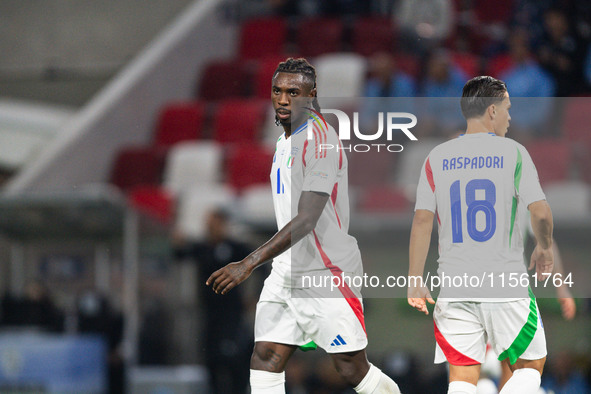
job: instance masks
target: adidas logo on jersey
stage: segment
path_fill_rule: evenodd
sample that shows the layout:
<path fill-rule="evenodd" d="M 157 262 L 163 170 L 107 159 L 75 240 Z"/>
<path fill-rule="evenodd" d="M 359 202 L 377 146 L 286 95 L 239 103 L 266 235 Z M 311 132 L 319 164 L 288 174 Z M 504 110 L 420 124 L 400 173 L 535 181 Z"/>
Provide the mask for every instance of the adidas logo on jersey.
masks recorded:
<path fill-rule="evenodd" d="M 333 341 L 330 346 L 339 346 L 348 344 L 344 341 L 344 340 L 340 335 L 337 335 L 335 339 Z"/>

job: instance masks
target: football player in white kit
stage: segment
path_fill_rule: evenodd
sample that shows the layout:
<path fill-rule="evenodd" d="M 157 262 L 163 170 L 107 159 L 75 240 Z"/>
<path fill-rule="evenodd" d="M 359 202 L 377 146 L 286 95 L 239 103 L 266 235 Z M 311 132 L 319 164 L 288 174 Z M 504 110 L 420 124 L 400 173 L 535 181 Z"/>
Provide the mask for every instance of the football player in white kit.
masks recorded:
<path fill-rule="evenodd" d="M 224 294 L 246 279 L 255 268 L 273 259 L 271 272 L 265 283 L 257 307 L 255 322 L 255 344 L 251 360 L 250 385 L 253 394 L 273 393 L 285 393 L 285 367 L 289 358 L 298 347 L 317 344 L 331 356 L 337 371 L 358 393 L 400 393 L 397 385 L 377 368 L 368 362 L 366 354 L 367 339 L 361 297 L 345 281 L 339 282 L 337 294 L 327 294 L 326 289 L 305 284 L 302 277 L 334 279 L 346 275 L 363 275 L 361 257 L 355 238 L 348 235 L 349 215 L 347 172 L 347 158 L 342 150 L 324 148 L 329 145 L 341 146 L 336 131 L 326 123 L 320 114 L 316 94 L 316 70 L 304 59 L 289 59 L 278 65 L 272 79 L 272 100 L 276 115 L 276 123 L 282 126 L 284 132 L 278 139 L 270 176 L 276 217 L 279 230 L 272 238 L 240 262 L 232 263 L 212 274 L 206 283 L 217 293 Z"/>
<path fill-rule="evenodd" d="M 468 123 L 466 133 L 433 149 L 425 160 L 419 182 L 409 250 L 409 275 L 422 277 L 435 216 L 438 222 L 439 243 L 438 276 L 459 279 L 442 286 L 433 316 L 436 342 L 435 363 L 449 361 L 449 393 L 476 393 L 476 387 L 488 340 L 499 359 L 510 367 L 513 374 L 500 393 L 536 393 L 540 386 L 541 376 L 546 357 L 545 334 L 535 299 L 529 287 L 528 275 L 522 260 L 523 245 L 517 220 L 519 201 L 530 211 L 532 226 L 537 244 L 532 254 L 530 268 L 535 267 L 537 278 L 542 281 L 553 269 L 552 234 L 553 224 L 551 211 L 539 183 L 535 167 L 526 149 L 511 139 L 505 138 L 510 120 L 510 99 L 504 82 L 488 77 L 476 77 L 467 82 L 462 93 L 461 110 Z M 426 302 L 435 303 L 425 285 L 419 285 L 408 288 L 408 303 L 428 315 Z M 519 285 L 508 281 L 510 277 L 527 279 Z"/>

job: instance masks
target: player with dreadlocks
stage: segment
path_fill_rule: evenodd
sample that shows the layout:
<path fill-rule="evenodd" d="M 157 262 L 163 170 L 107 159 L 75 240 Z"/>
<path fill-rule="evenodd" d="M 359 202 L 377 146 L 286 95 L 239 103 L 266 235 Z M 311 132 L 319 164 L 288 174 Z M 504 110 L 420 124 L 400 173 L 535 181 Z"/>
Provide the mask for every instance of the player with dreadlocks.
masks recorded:
<path fill-rule="evenodd" d="M 340 145 L 336 131 L 322 118 L 317 98 L 315 68 L 304 59 L 289 58 L 278 66 L 273 76 L 271 97 L 276 116 L 276 123 L 282 126 L 283 132 L 278 141 L 271 171 L 271 183 L 276 217 L 279 230 L 272 238 L 241 261 L 229 264 L 211 275 L 207 282 L 216 293 L 224 294 L 246 279 L 256 267 L 273 259 L 271 272 L 265 283 L 257 307 L 255 322 L 255 344 L 250 365 L 251 370 L 250 379 L 252 394 L 266 394 L 285 393 L 285 367 L 292 354 L 299 348 L 320 346 L 331 356 L 336 369 L 348 384 L 359 393 L 400 393 L 397 385 L 377 368 L 368 362 L 365 349 L 367 345 L 362 301 L 356 289 L 350 288 L 342 275 L 363 276 L 360 252 L 355 239 L 348 234 L 349 214 L 347 171 L 347 159 L 342 150 L 322 149 L 323 144 Z M 327 287 L 306 284 L 305 278 L 314 278 L 313 284 L 326 283 L 326 277 L 335 291 L 327 293 Z"/>

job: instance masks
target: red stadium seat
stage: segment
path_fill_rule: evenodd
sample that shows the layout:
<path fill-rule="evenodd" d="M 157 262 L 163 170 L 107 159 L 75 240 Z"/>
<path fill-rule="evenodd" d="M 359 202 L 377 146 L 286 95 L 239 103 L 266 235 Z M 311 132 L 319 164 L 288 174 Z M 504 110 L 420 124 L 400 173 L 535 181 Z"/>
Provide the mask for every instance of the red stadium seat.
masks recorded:
<path fill-rule="evenodd" d="M 402 190 L 390 185 L 381 185 L 364 189 L 358 207 L 361 212 L 368 213 L 397 213 L 410 212 L 410 204 Z"/>
<path fill-rule="evenodd" d="M 267 147 L 255 144 L 243 144 L 235 146 L 229 153 L 226 168 L 226 182 L 230 184 L 238 193 L 249 186 L 259 184 L 265 184 L 270 182 L 270 174 L 273 157 L 273 152 Z"/>
<path fill-rule="evenodd" d="M 229 61 L 217 61 L 210 63 L 206 66 L 200 79 L 197 97 L 204 100 L 217 100 L 229 98 L 245 97 L 251 92 L 252 78 L 247 62 L 240 60 L 231 60 Z"/>
<path fill-rule="evenodd" d="M 202 135 L 202 131 L 205 118 L 205 104 L 197 101 L 195 102 L 184 102 L 172 103 L 165 106 L 160 113 L 157 123 L 153 144 L 158 147 L 162 147 L 167 148 L 181 141 L 194 140 L 198 140 Z"/>
<path fill-rule="evenodd" d="M 506 54 L 502 54 L 496 56 L 489 61 L 487 66 L 486 73 L 488 75 L 498 78 L 506 71 L 510 69 L 513 65 L 513 61 L 510 55 Z"/>
<path fill-rule="evenodd" d="M 173 216 L 174 200 L 173 196 L 158 186 L 141 186 L 131 190 L 128 195 L 129 200 L 134 207 L 140 211 L 168 225 L 172 220 Z"/>
<path fill-rule="evenodd" d="M 297 43 L 298 51 L 302 56 L 313 57 L 326 53 L 341 51 L 344 26 L 342 20 L 333 18 L 324 18 L 319 17 L 315 18 L 311 18 L 301 21 L 297 29 Z"/>
<path fill-rule="evenodd" d="M 420 74 L 420 64 L 418 60 L 415 56 L 411 55 L 401 54 L 396 54 L 395 59 L 398 69 L 410 75 L 415 78 L 418 78 Z"/>
<path fill-rule="evenodd" d="M 380 152 L 371 152 L 363 153 L 359 152 L 347 153 L 349 161 L 349 183 L 353 186 L 357 186 L 364 187 L 380 185 L 389 182 L 394 166 L 394 162 L 396 158 L 396 154 L 387 151 L 382 149 Z M 357 140 L 352 140 L 351 145 L 357 144 Z"/>
<path fill-rule="evenodd" d="M 548 183 L 567 180 L 569 177 L 571 158 L 569 146 L 567 142 L 563 140 L 546 139 L 536 141 L 528 144 L 527 149 L 537 169 L 539 177 L 541 183 Z"/>
<path fill-rule="evenodd" d="M 471 78 L 480 75 L 479 71 L 480 67 L 479 62 L 479 58 L 472 54 L 468 53 L 456 52 L 452 52 L 452 59 L 453 63 L 466 73 L 469 78 Z"/>
<path fill-rule="evenodd" d="M 266 106 L 268 104 L 268 100 L 263 101 L 259 100 L 249 100 L 245 99 L 241 100 L 233 99 L 222 101 L 219 106 L 214 117 L 214 139 L 218 142 L 224 144 L 254 141 L 258 136 L 263 124 Z"/>
<path fill-rule="evenodd" d="M 395 44 L 396 32 L 392 22 L 392 18 L 386 17 L 367 17 L 358 19 L 353 23 L 352 40 L 352 50 L 364 56 L 369 56 L 378 52 L 391 52 Z"/>
<path fill-rule="evenodd" d="M 566 102 L 564 110 L 562 126 L 562 133 L 570 142 L 591 142 L 591 133 L 588 131 L 591 124 L 591 98 L 579 97 L 572 97 Z"/>
<path fill-rule="evenodd" d="M 114 161 L 111 171 L 110 182 L 122 190 L 127 191 L 135 187 L 151 185 L 159 185 L 161 181 L 164 164 L 164 155 L 157 150 L 151 147 L 126 147 L 118 152 Z"/>
<path fill-rule="evenodd" d="M 489 1 L 477 1 L 473 2 L 474 6 L 474 10 L 478 21 L 487 24 L 495 23 L 508 24 L 513 13 L 514 4 L 514 0 L 498 0 L 493 2 Z"/>
<path fill-rule="evenodd" d="M 269 99 L 271 96 L 272 76 L 279 63 L 285 60 L 288 56 L 271 56 L 261 59 L 258 63 L 254 79 L 254 96 L 263 99 Z"/>
<path fill-rule="evenodd" d="M 272 19 L 256 19 L 245 22 L 242 26 L 240 35 L 239 54 L 240 58 L 252 59 L 271 54 L 277 54 L 283 52 L 287 34 L 287 25 L 285 20 L 280 18 L 274 18 Z"/>

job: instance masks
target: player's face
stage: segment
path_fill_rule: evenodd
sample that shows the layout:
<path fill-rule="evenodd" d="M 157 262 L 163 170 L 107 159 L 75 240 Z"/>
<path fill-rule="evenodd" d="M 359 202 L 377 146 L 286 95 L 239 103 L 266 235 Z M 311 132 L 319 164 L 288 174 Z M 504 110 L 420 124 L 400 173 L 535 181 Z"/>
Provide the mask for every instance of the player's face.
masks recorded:
<path fill-rule="evenodd" d="M 494 132 L 498 136 L 504 137 L 508 131 L 509 125 L 511 118 L 509 111 L 511 104 L 508 93 L 505 91 L 505 98 L 499 104 L 494 104 L 493 113 L 493 120 L 492 120 Z"/>
<path fill-rule="evenodd" d="M 303 121 L 306 114 L 303 107 L 299 106 L 298 107 L 292 106 L 293 99 L 309 97 L 312 98 L 315 96 L 316 90 L 311 87 L 309 81 L 301 74 L 279 72 L 273 79 L 272 90 L 272 101 L 276 117 L 283 126 L 299 125 Z M 306 100 L 297 100 L 299 104 Z M 306 105 L 311 106 L 311 101 Z"/>

